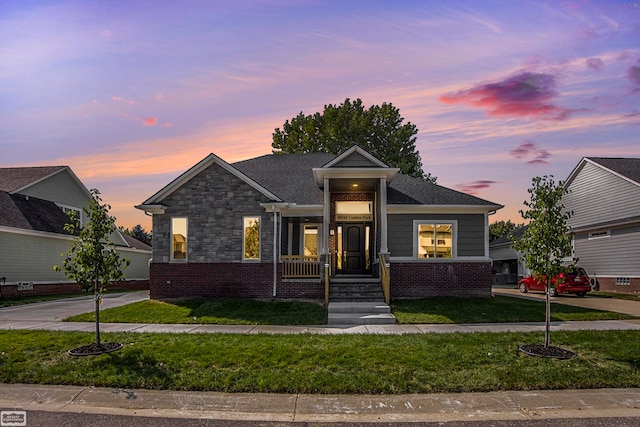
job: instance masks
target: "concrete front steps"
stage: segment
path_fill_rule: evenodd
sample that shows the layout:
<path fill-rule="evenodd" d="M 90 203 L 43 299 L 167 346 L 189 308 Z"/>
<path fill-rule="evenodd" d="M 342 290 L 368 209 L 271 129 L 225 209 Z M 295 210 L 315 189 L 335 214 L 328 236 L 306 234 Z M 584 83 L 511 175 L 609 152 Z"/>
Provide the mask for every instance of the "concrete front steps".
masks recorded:
<path fill-rule="evenodd" d="M 369 276 L 340 276 L 331 278 L 329 286 L 329 294 L 330 302 L 377 302 L 384 301 L 384 296 L 380 279 Z"/>
<path fill-rule="evenodd" d="M 396 324 L 396 318 L 392 315 L 390 307 L 383 302 L 330 302 L 328 308 L 328 325 L 342 325 L 347 326 L 351 325 Z"/>

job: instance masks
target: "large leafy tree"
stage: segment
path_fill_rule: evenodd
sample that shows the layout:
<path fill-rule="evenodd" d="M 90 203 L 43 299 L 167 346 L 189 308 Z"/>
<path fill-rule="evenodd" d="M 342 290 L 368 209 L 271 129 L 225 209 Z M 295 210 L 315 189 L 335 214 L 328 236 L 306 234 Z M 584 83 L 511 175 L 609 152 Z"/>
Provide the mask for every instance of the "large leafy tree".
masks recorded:
<path fill-rule="evenodd" d="M 418 131 L 415 125 L 409 122 L 403 123 L 404 119 L 397 108 L 390 103 L 384 103 L 380 106 L 374 105 L 367 109 L 363 105 L 361 99 L 352 101 L 348 98 L 340 105 L 325 105 L 323 113 L 318 112 L 312 115 L 306 115 L 302 112 L 290 120 L 286 120 L 282 128 L 276 128 L 273 137 L 272 147 L 274 153 L 300 153 L 325 152 L 338 155 L 354 145 L 358 145 L 390 166 L 399 168 L 402 174 L 429 180 L 435 183 L 437 178 L 423 172 L 420 156 L 415 147 L 416 135 Z"/>
<path fill-rule="evenodd" d="M 523 224 L 516 224 L 509 220 L 506 221 L 502 220 L 501 221 L 497 221 L 489 225 L 489 240 L 492 241 L 504 236 L 508 235 L 514 231 L 514 230 L 519 227 Z"/>
<path fill-rule="evenodd" d="M 81 226 L 75 211 L 70 212 L 70 222 L 65 225 L 65 230 L 75 236 L 71 247 L 66 254 L 62 254 L 65 258 L 61 267 L 55 265 L 54 269 L 58 271 L 63 270 L 66 276 L 79 284 L 81 288 L 94 294 L 96 328 L 96 347 L 101 348 L 99 321 L 99 309 L 104 294 L 111 283 L 124 279 L 123 269 L 129 265 L 130 261 L 121 257 L 110 241 L 110 235 L 116 230 L 115 218 L 109 215 L 110 205 L 102 203 L 100 192 L 96 189 L 92 189 L 90 202 L 83 210 L 89 221 Z"/>
<path fill-rule="evenodd" d="M 564 261 L 572 252 L 572 235 L 566 221 L 572 216 L 572 212 L 565 210 L 561 201 L 565 191 L 562 181 L 556 183 L 552 176 L 545 176 L 532 178 L 532 186 L 528 191 L 530 195 L 530 201 L 525 201 L 524 206 L 529 207 L 527 211 L 520 211 L 523 218 L 529 222 L 521 237 L 513 240 L 513 247 L 520 253 L 532 275 L 545 281 L 546 289 L 546 323 L 545 348 L 549 347 L 550 341 L 550 322 L 551 312 L 549 296 L 553 285 L 551 279 L 568 269 Z M 577 262 L 574 258 L 573 263 Z"/>
<path fill-rule="evenodd" d="M 130 230 L 127 228 L 120 227 L 120 231 L 148 245 L 152 245 L 152 234 L 146 231 L 142 225 L 137 224 Z"/>

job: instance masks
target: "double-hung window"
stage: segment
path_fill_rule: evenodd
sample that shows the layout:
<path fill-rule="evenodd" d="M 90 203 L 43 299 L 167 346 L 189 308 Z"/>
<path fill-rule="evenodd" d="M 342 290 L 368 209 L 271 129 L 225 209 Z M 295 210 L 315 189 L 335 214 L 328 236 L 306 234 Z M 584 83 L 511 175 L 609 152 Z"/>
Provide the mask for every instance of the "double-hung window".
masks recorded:
<path fill-rule="evenodd" d="M 455 243 L 456 225 L 455 221 L 414 221 L 414 257 L 421 259 L 431 259 L 435 258 L 450 259 L 456 257 L 456 248 Z"/>

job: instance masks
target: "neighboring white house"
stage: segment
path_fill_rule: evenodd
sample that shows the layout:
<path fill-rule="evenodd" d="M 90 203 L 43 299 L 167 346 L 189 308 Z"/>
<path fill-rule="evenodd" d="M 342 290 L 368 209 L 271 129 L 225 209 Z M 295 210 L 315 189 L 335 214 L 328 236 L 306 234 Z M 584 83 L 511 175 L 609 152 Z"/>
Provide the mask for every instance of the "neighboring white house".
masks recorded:
<path fill-rule="evenodd" d="M 568 192 L 563 199 L 563 204 L 567 210 L 573 211 L 573 217 L 567 222 L 575 234 L 574 243 L 575 256 L 579 258 L 578 264 L 586 269 L 592 280 L 596 280 L 601 290 L 625 293 L 640 293 L 640 158 L 612 158 L 584 157 L 569 176 L 565 183 L 565 188 Z"/>
<path fill-rule="evenodd" d="M 63 273 L 54 271 L 53 266 L 62 264 L 61 254 L 69 249 L 73 237 L 62 229 L 69 219 L 66 212 L 73 210 L 81 213 L 81 221 L 87 221 L 82 210 L 92 196 L 68 166 L 0 168 L 0 283 L 1 297 L 21 295 L 48 294 L 75 291 L 79 288 L 67 279 Z M 117 231 L 111 237 L 121 255 L 132 262 L 124 272 L 128 283 L 134 287 L 146 287 L 148 283 L 151 247 Z"/>

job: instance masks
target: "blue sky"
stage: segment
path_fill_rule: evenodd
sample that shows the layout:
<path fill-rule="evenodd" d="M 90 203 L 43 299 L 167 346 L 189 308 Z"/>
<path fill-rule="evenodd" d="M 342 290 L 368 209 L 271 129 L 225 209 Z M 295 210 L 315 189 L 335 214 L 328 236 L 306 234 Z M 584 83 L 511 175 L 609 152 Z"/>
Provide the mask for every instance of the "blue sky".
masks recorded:
<path fill-rule="evenodd" d="M 0 5 L 0 166 L 69 165 L 88 188 L 99 188 L 121 225 L 129 227 L 139 223 L 150 229 L 150 219 L 133 208 L 211 152 L 230 162 L 270 153 L 272 131 L 299 113 L 312 114 L 329 105 L 360 97 L 366 106 L 388 102 L 419 129 L 416 143 L 425 170 L 438 177 L 438 183 L 505 205 L 491 220 L 508 219 L 518 222 L 532 177 L 547 174 L 564 180 L 583 156 L 640 157 L 640 1 L 314 1 L 310 0 L 218 1 L 4 1 Z"/>

